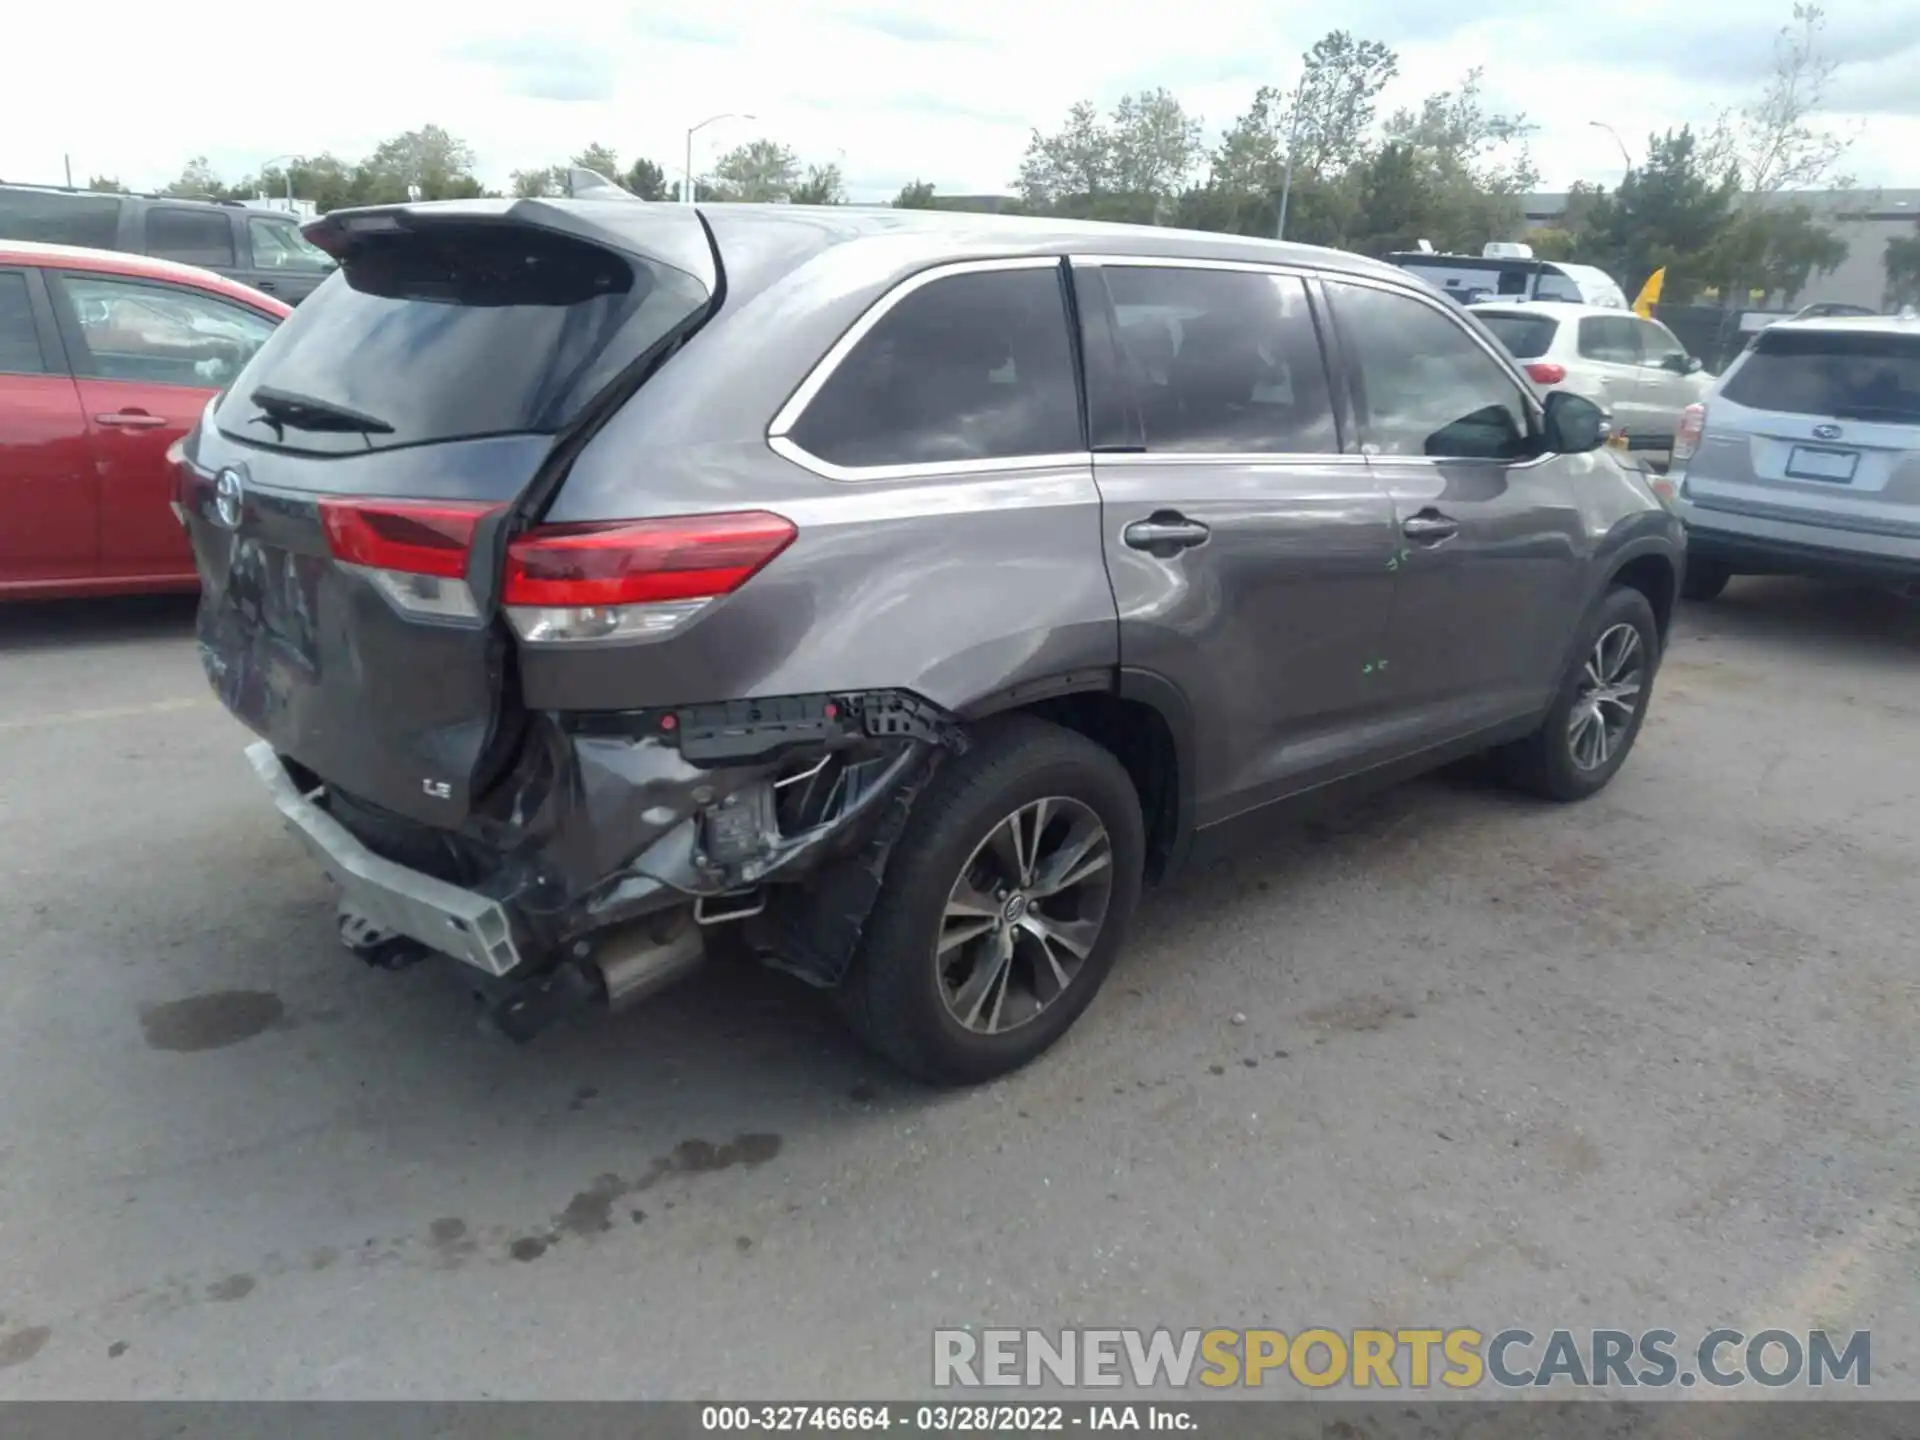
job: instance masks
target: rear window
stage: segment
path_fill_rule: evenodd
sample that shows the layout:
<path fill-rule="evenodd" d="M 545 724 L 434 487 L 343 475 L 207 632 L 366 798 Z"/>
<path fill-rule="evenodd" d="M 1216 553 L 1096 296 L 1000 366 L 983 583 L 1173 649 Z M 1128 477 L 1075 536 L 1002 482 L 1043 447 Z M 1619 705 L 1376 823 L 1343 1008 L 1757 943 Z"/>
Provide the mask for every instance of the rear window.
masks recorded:
<path fill-rule="evenodd" d="M 1840 418 L 1920 423 L 1920 334 L 1774 329 L 1762 333 L 1747 358 L 1723 382 L 1722 393 L 1728 401 L 1750 408 Z"/>
<path fill-rule="evenodd" d="M 0 238 L 106 249 L 117 247 L 121 200 L 111 196 L 13 190 L 0 190 Z"/>
<path fill-rule="evenodd" d="M 340 269 L 301 304 L 232 384 L 215 418 L 223 434 L 284 449 L 341 453 L 509 433 L 552 433 L 567 424 L 626 367 L 702 308 L 710 297 L 702 283 L 681 271 L 550 232 L 506 225 L 441 225 L 359 239 Z M 266 406 L 253 399 L 262 390 L 280 399 Z M 359 429 L 353 416 L 377 423 Z"/>
<path fill-rule="evenodd" d="M 1532 360 L 1548 354 L 1560 323 L 1551 316 L 1513 312 L 1494 312 L 1476 311 L 1476 315 L 1517 360 Z"/>
<path fill-rule="evenodd" d="M 236 263 L 232 218 L 224 210 L 159 207 L 148 211 L 145 217 L 145 240 L 147 253 L 151 256 L 204 267 L 232 267 Z"/>

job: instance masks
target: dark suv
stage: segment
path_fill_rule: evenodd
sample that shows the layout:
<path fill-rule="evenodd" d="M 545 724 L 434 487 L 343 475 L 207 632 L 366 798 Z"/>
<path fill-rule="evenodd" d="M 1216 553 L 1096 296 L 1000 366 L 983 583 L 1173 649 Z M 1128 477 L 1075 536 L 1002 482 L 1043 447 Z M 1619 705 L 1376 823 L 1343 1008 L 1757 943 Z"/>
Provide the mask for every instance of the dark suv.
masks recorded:
<path fill-rule="evenodd" d="M 255 208 L 236 202 L 212 202 L 161 196 L 76 191 L 44 187 L 0 185 L 0 239 L 31 241 L 143 255 L 209 269 L 291 304 L 298 304 L 336 268 L 334 259 L 305 240 L 294 217 L 281 211 Z"/>
<path fill-rule="evenodd" d="M 1113 965 L 1141 886 L 1254 817 L 1492 748 L 1517 782 L 1561 801 L 1596 792 L 1620 767 L 1643 721 L 1684 556 L 1678 522 L 1605 448 L 1600 410 L 1568 393 L 1541 401 L 1478 322 L 1390 267 L 1331 251 L 1158 229 L 893 211 L 665 205 L 612 200 L 462 202 L 335 213 L 307 230 L 344 268 L 264 346 L 186 442 L 179 497 L 202 572 L 201 651 L 219 697 L 262 738 L 249 755 L 288 821 L 340 887 L 347 944 L 380 965 L 440 952 L 467 964 L 500 1027 L 524 1035 L 573 1003 L 638 996 L 697 961 L 706 927 L 735 923 L 768 960 L 840 996 L 859 1031 L 902 1066 L 937 1081 L 977 1081 L 1030 1060 L 1069 1028 Z"/>

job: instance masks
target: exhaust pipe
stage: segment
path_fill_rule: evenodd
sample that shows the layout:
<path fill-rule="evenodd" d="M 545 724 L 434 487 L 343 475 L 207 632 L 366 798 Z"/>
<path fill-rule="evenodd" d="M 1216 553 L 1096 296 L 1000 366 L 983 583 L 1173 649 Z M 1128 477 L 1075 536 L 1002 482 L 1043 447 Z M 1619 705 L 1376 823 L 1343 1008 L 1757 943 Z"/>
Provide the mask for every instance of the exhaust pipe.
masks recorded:
<path fill-rule="evenodd" d="M 621 1010 L 660 991 L 698 967 L 705 957 L 704 938 L 689 906 L 642 918 L 605 936 L 593 960 L 609 1010 Z"/>

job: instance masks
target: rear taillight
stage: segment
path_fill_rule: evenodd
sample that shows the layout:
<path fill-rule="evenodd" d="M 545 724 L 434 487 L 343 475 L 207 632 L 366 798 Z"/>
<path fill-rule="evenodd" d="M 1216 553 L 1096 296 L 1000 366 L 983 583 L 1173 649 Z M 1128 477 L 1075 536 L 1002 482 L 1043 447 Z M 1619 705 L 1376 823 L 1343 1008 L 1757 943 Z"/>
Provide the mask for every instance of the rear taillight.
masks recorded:
<path fill-rule="evenodd" d="M 1696 403 L 1686 407 L 1682 414 L 1672 447 L 1671 464 L 1681 464 L 1688 460 L 1696 453 L 1704 432 L 1707 412 L 1703 404 Z"/>
<path fill-rule="evenodd" d="M 472 544 L 481 522 L 504 507 L 479 503 L 325 499 L 317 506 L 330 551 L 338 561 L 363 575 L 403 612 L 422 617 L 470 620 L 478 618 L 477 606 L 465 578 Z"/>
<path fill-rule="evenodd" d="M 1525 365 L 1526 373 L 1537 383 L 1544 385 L 1557 385 L 1565 380 L 1567 372 L 1564 366 L 1556 363 L 1536 361 Z"/>
<path fill-rule="evenodd" d="M 562 643 L 660 635 L 681 625 L 713 600 L 733 592 L 786 548 L 798 533 L 791 521 L 764 511 L 541 527 L 516 539 L 509 547 L 502 600 L 515 631 L 529 643 Z"/>

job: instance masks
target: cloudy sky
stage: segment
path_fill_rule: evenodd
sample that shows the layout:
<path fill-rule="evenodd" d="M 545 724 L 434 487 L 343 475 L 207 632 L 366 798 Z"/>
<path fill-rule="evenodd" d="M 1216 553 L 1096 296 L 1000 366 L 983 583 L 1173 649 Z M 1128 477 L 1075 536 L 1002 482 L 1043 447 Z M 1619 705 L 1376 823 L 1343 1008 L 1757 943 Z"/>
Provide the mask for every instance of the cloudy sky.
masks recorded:
<path fill-rule="evenodd" d="M 10 58 L 0 96 L 0 179 L 58 182 L 67 155 L 75 176 L 113 174 L 137 188 L 163 185 L 196 153 L 234 177 L 288 151 L 360 157 L 384 136 L 433 121 L 471 142 L 490 184 L 599 140 L 627 159 L 644 153 L 678 174 L 688 125 L 721 111 L 753 114 L 708 126 L 696 139 L 696 172 L 725 146 L 768 133 L 812 160 L 840 162 L 855 200 L 885 199 L 917 177 L 953 194 L 1007 190 L 1032 127 L 1053 127 L 1073 101 L 1165 85 L 1205 121 L 1210 141 L 1263 83 L 1291 84 L 1304 47 L 1335 26 L 1390 44 L 1402 58 L 1388 107 L 1449 86 L 1471 65 L 1484 65 L 1490 101 L 1540 123 L 1534 148 L 1550 190 L 1582 178 L 1612 184 L 1624 167 L 1617 144 L 1589 121 L 1609 121 L 1638 156 L 1649 131 L 1696 120 L 1756 91 L 1770 68 L 1774 32 L 1790 17 L 1792 0 L 1614 0 L 1606 7 L 1545 0 L 1113 0 L 546 0 L 532 6 L 429 6 L 408 0 L 347 0 L 269 11 L 208 0 L 172 0 L 163 8 L 111 0 L 89 7 L 91 40 L 77 43 L 72 13 L 51 5 L 22 5 L 6 24 Z M 1836 121 L 1860 135 L 1850 165 L 1863 183 L 1920 188 L 1920 0 L 1829 0 L 1828 52 L 1843 65 L 1835 85 Z"/>

